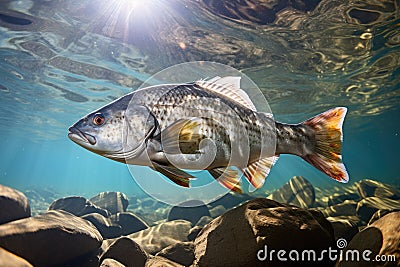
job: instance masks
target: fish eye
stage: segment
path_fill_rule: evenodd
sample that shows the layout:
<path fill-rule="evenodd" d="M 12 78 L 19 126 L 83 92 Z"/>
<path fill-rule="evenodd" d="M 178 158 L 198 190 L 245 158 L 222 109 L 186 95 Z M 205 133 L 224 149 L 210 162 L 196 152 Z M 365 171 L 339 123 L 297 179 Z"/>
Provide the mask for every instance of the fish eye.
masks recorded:
<path fill-rule="evenodd" d="M 93 118 L 93 122 L 94 124 L 99 126 L 103 124 L 104 124 L 105 120 L 105 118 L 101 113 L 97 113 Z"/>

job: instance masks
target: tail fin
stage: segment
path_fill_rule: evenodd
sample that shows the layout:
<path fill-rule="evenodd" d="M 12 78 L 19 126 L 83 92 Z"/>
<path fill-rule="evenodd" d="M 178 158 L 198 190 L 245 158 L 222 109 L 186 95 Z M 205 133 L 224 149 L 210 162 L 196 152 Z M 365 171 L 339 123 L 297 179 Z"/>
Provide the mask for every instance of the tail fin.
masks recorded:
<path fill-rule="evenodd" d="M 307 155 L 302 158 L 332 178 L 340 182 L 347 183 L 349 179 L 346 169 L 342 161 L 341 151 L 342 149 L 342 126 L 347 110 L 345 107 L 336 107 L 338 108 L 331 109 L 308 120 L 303 122 L 302 124 L 307 125 L 315 131 L 315 147 L 313 152 Z"/>

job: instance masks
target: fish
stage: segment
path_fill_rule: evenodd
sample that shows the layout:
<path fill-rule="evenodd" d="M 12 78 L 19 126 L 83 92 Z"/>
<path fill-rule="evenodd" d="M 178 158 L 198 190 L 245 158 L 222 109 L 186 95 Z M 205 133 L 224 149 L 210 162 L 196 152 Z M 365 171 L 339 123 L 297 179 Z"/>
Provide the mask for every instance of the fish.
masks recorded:
<path fill-rule="evenodd" d="M 239 193 L 243 192 L 241 181 L 243 175 L 256 190 L 262 187 L 271 169 L 281 154 L 292 154 L 298 156 L 326 175 L 339 182 L 346 183 L 350 178 L 342 161 L 343 123 L 347 111 L 347 107 L 336 107 L 297 124 L 291 124 L 275 121 L 271 113 L 258 111 L 248 95 L 240 86 L 240 77 L 229 76 L 223 77 L 218 76 L 211 79 L 178 84 L 165 84 L 151 86 L 133 91 L 90 113 L 78 121 L 69 128 L 68 136 L 72 141 L 90 151 L 115 161 L 134 165 L 147 166 L 162 174 L 179 186 L 190 187 L 190 180 L 195 178 L 186 170 L 205 170 L 223 186 L 232 191 Z"/>

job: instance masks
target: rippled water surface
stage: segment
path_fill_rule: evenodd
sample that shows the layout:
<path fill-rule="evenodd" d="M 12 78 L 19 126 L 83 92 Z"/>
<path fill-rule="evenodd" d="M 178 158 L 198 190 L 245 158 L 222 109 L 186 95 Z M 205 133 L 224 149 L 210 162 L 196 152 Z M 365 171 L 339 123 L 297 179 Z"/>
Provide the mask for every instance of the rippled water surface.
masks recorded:
<path fill-rule="evenodd" d="M 400 52 L 400 25 L 398 1 L 279 0 L 199 0 L 195 1 L 183 0 L 125 0 L 17 1 L 1 0 L 0 5 L 0 138 L 0 182 L 16 187 L 50 187 L 56 190 L 82 194 L 109 190 L 134 191 L 136 187 L 125 166 L 93 154 L 73 144 L 66 136 L 68 126 L 87 113 L 139 87 L 147 78 L 161 70 L 174 64 L 191 61 L 212 61 L 229 65 L 247 74 L 263 91 L 276 118 L 285 122 L 298 122 L 335 106 L 347 106 L 349 111 L 344 127 L 344 145 L 343 158 L 353 182 L 367 177 L 399 185 L 398 152 L 400 148 L 399 138 Z M 274 168 L 265 186 L 267 190 L 283 184 L 294 175 L 303 175 L 317 185 L 329 187 L 339 185 L 293 156 L 283 156 Z"/>

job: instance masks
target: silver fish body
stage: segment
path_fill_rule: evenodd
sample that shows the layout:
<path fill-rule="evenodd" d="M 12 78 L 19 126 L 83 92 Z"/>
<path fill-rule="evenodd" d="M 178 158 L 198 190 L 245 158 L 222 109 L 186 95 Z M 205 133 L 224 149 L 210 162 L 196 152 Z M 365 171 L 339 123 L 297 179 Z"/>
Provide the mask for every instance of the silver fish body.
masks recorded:
<path fill-rule="evenodd" d="M 239 169 L 255 188 L 261 187 L 271 168 L 280 154 L 288 153 L 300 156 L 338 181 L 346 181 L 348 177 L 341 160 L 341 126 L 346 112 L 345 108 L 336 108 L 297 125 L 282 124 L 273 120 L 271 114 L 258 112 L 245 92 L 240 89 L 240 77 L 217 77 L 208 81 L 199 81 L 191 83 L 153 86 L 135 91 L 91 113 L 72 126 L 69 130 L 70 139 L 93 152 L 114 160 L 131 164 L 148 166 L 160 172 L 179 185 L 189 186 L 189 179 L 194 177 L 184 171 L 184 169 L 206 170 L 224 186 L 238 192 L 240 191 Z"/>

